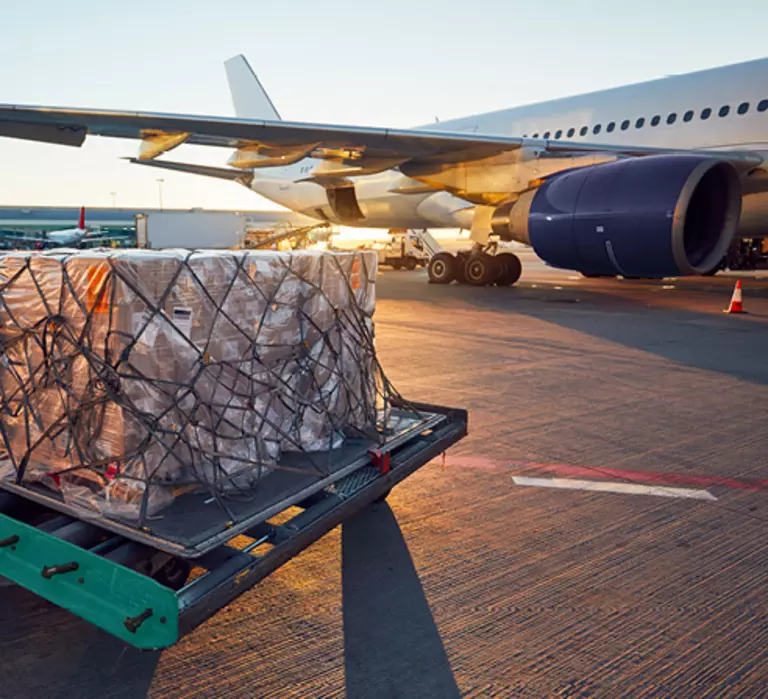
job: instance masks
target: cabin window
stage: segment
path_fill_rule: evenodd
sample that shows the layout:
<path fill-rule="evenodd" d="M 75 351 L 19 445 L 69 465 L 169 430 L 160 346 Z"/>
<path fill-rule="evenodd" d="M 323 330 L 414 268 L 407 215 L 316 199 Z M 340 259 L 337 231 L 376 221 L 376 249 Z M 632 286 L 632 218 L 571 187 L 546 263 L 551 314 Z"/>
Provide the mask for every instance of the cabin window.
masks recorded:
<path fill-rule="evenodd" d="M 765 99 L 760 102 L 759 103 L 757 108 L 758 112 L 765 112 L 768 108 L 768 99 Z"/>
<path fill-rule="evenodd" d="M 625 131 L 626 130 L 628 129 L 630 125 L 630 121 L 628 120 L 624 120 L 621 125 L 621 130 Z"/>
<path fill-rule="evenodd" d="M 636 120 L 635 125 L 636 128 L 639 129 L 643 127 L 645 123 L 645 119 L 641 117 Z"/>
<path fill-rule="evenodd" d="M 729 114 L 730 108 L 728 105 L 723 105 L 720 109 L 718 113 L 719 117 L 725 117 Z"/>
<path fill-rule="evenodd" d="M 706 108 L 702 110 L 701 114 L 701 118 L 702 120 L 706 120 L 710 117 L 712 112 L 711 108 Z"/>
<path fill-rule="evenodd" d="M 601 126 L 602 125 L 598 124 L 594 126 L 593 130 L 593 134 L 599 134 L 601 130 Z"/>
<path fill-rule="evenodd" d="M 561 130 L 557 130 L 555 134 L 555 138 L 556 140 L 561 138 L 563 131 Z"/>
<path fill-rule="evenodd" d="M 575 128 L 571 127 L 568 131 L 567 134 L 568 138 L 572 138 L 574 136 L 575 132 Z"/>
<path fill-rule="evenodd" d="M 607 125 L 606 130 L 608 133 L 612 132 L 615 130 L 615 126 L 616 126 L 615 122 L 611 122 Z"/>
<path fill-rule="evenodd" d="M 670 113 L 667 118 L 666 123 L 670 125 L 675 123 L 677 119 L 677 114 L 675 113 Z"/>
<path fill-rule="evenodd" d="M 543 133 L 543 139 L 549 139 L 551 134 L 550 130 Z"/>
<path fill-rule="evenodd" d="M 694 114 L 693 110 L 688 110 L 684 115 L 683 119 L 685 122 L 689 122 L 693 119 L 694 115 Z"/>
<path fill-rule="evenodd" d="M 744 102 L 739 105 L 737 111 L 739 115 L 743 115 L 747 113 L 749 109 L 750 106 L 748 102 Z"/>
<path fill-rule="evenodd" d="M 659 125 L 661 119 L 660 115 L 656 115 L 650 120 L 650 125 L 654 127 Z"/>
<path fill-rule="evenodd" d="M 583 126 L 580 130 L 580 134 L 581 136 L 585 136 L 587 134 L 588 128 L 587 126 Z"/>

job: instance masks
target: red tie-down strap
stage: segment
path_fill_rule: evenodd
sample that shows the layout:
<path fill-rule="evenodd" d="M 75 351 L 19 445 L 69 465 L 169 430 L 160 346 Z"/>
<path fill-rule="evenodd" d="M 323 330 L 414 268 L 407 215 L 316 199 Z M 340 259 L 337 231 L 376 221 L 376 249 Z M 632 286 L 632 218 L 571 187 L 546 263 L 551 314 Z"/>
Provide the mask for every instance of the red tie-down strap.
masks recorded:
<path fill-rule="evenodd" d="M 370 450 L 369 453 L 371 457 L 373 466 L 379 470 L 380 474 L 384 475 L 390 472 L 391 464 L 391 455 L 389 451 L 383 452 L 376 450 Z"/>

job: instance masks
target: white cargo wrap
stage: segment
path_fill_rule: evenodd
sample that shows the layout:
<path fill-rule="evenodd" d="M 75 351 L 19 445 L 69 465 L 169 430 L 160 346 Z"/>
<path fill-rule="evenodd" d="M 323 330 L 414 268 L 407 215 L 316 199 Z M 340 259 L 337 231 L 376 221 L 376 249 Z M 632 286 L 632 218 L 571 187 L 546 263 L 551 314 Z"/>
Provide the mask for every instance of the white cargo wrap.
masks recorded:
<path fill-rule="evenodd" d="M 45 253 L 11 253 L 0 257 L 0 400 L 2 439 L 8 458 L 0 464 L 0 478 L 46 485 L 77 506 L 135 521 L 168 506 L 181 491 L 202 487 L 217 495 L 253 489 L 276 468 L 286 453 L 327 451 L 339 447 L 347 436 L 374 432 L 382 407 L 381 375 L 373 345 L 373 315 L 375 307 L 376 253 L 366 253 L 169 250 L 61 250 Z"/>

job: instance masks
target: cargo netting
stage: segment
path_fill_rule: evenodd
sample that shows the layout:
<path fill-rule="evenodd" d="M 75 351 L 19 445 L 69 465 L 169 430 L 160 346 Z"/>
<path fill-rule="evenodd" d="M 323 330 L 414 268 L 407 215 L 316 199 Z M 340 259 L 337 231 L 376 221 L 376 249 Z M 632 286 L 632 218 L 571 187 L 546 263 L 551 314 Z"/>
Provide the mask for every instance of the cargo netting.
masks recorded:
<path fill-rule="evenodd" d="M 261 481 L 282 470 L 297 469 L 321 478 L 329 473 L 327 455 L 349 440 L 362 439 L 380 443 L 387 437 L 389 400 L 396 396 L 375 355 L 373 332 L 376 253 L 241 251 L 60 250 L 40 253 L 10 253 L 0 257 L 0 428 L 6 454 L 0 465 L 0 478 L 18 485 L 46 486 L 65 502 L 102 516 L 127 520 L 140 526 L 183 494 L 203 489 L 226 510 L 228 498 L 241 498 L 258 491 Z M 298 462 L 285 456 L 299 452 L 308 457 Z"/>

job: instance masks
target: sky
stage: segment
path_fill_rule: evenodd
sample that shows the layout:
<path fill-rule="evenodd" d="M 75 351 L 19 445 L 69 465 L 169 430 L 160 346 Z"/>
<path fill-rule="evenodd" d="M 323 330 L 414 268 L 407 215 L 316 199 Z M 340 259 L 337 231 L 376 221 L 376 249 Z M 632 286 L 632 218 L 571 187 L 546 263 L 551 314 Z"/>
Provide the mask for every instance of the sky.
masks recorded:
<path fill-rule="evenodd" d="M 765 28 L 768 24 L 768 3 L 764 0 L 526 0 L 472 0 L 389 0 L 385 2 L 342 0 L 184 0 L 66 0 L 4 0 L 0 25 L 0 103 L 126 109 L 226 116 L 233 114 L 222 61 L 241 52 L 248 58 L 283 118 L 295 121 L 405 127 L 631 83 L 765 56 Z M 168 208 L 264 209 L 279 208 L 237 184 L 136 166 L 121 159 L 137 155 L 138 143 L 93 137 L 80 149 L 0 138 L 0 205 L 112 206 L 147 207 L 159 205 L 159 178 L 163 178 L 163 205 Z M 222 149 L 181 146 L 172 158 L 223 166 L 230 154 Z"/>

